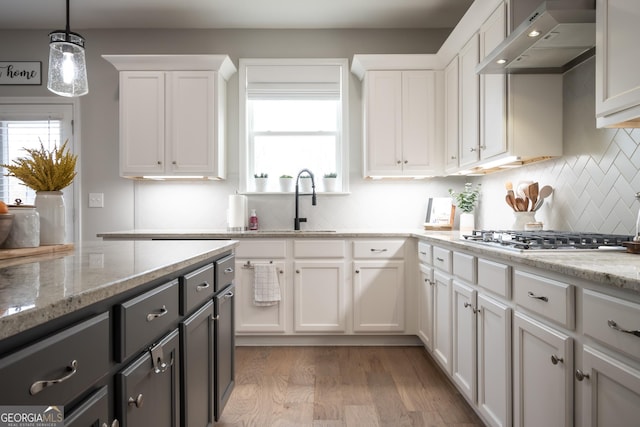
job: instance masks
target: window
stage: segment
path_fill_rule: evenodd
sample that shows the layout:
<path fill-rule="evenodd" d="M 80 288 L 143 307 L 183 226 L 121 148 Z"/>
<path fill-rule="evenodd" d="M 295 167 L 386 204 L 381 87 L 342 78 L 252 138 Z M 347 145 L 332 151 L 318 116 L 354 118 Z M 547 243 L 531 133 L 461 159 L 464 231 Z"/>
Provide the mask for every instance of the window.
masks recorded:
<path fill-rule="evenodd" d="M 245 118 L 240 134 L 243 142 L 240 156 L 241 186 L 244 191 L 255 191 L 254 175 L 267 174 L 270 178 L 267 191 L 280 192 L 277 178 L 283 175 L 296 177 L 299 171 L 305 168 L 311 170 L 316 178 L 316 187 L 322 191 L 321 178 L 326 174 L 337 172 L 340 190 L 347 191 L 347 146 L 346 142 L 347 128 L 347 60 L 337 59 L 240 59 L 240 81 L 247 83 L 240 88 L 241 117 Z"/>
<path fill-rule="evenodd" d="M 3 103 L 0 98 L 0 164 L 11 164 L 13 159 L 26 156 L 25 148 L 40 148 L 41 143 L 49 150 L 69 140 L 67 147 L 71 152 L 75 152 L 72 131 L 73 104 L 15 104 Z M 6 170 L 0 167 L 0 199 L 9 204 L 14 204 L 16 199 L 21 199 L 23 204 L 34 204 L 35 192 L 24 185 L 16 178 L 5 176 Z M 72 242 L 77 231 L 73 215 L 74 209 L 74 184 L 63 190 L 66 208 L 67 234 L 67 240 Z"/>

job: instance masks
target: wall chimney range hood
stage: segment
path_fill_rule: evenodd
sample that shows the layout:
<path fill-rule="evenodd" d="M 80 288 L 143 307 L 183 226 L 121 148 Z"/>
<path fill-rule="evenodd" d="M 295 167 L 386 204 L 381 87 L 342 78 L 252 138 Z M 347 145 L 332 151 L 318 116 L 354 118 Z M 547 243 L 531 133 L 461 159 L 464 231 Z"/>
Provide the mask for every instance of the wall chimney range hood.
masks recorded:
<path fill-rule="evenodd" d="M 549 1 L 541 4 L 525 21 L 515 28 L 507 38 L 491 52 L 484 59 L 476 68 L 478 74 L 552 74 L 563 73 L 594 55 L 595 51 L 595 8 L 579 8 L 567 9 L 568 5 L 560 1 Z"/>

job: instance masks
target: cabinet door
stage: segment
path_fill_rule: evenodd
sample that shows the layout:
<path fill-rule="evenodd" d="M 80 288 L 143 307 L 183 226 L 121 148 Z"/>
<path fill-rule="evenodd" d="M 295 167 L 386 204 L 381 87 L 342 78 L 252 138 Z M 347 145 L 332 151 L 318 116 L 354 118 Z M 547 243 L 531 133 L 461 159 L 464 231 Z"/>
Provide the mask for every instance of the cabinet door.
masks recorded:
<path fill-rule="evenodd" d="M 582 372 L 586 376 L 576 375 L 580 385 L 583 389 L 582 394 L 582 425 L 586 427 L 631 426 L 638 426 L 638 417 L 640 405 L 640 371 L 625 364 L 592 348 L 585 346 L 583 352 L 583 367 Z"/>
<path fill-rule="evenodd" d="M 214 314 L 213 309 L 213 301 L 210 301 L 200 309 L 180 324 L 180 337 L 182 360 L 182 391 L 181 400 L 183 410 L 181 416 L 183 426 L 206 427 L 213 423 L 213 363 L 214 355 L 212 318 Z"/>
<path fill-rule="evenodd" d="M 476 299 L 477 293 L 473 288 L 454 280 L 452 294 L 452 374 L 453 380 L 458 386 L 458 387 L 472 402 L 476 402 L 476 361 L 477 357 L 476 352 Z"/>
<path fill-rule="evenodd" d="M 573 426 L 573 343 L 570 337 L 516 311 L 514 324 L 514 426 Z"/>
<path fill-rule="evenodd" d="M 638 23 L 640 16 L 640 10 L 637 0 L 596 0 L 596 114 L 598 127 L 610 125 L 635 118 L 637 127 L 637 118 L 640 114 L 640 74 L 636 70 L 640 59 L 638 53 L 637 42 L 640 38 L 640 27 Z"/>
<path fill-rule="evenodd" d="M 176 329 L 116 375 L 116 385 L 118 392 L 118 397 L 116 403 L 116 412 L 124 427 L 146 427 L 150 426 L 159 427 L 176 427 L 180 425 L 180 378 L 179 333 Z"/>
<path fill-rule="evenodd" d="M 461 167 L 469 165 L 479 160 L 479 78 L 475 71 L 475 68 L 479 61 L 479 35 L 476 33 L 463 48 L 459 53 L 460 103 L 460 135 L 459 166 Z"/>
<path fill-rule="evenodd" d="M 445 108 L 445 125 L 444 129 L 445 137 L 445 168 L 446 172 L 454 171 L 458 168 L 459 146 L 459 77 L 458 55 L 456 56 L 444 70 L 444 78 L 445 92 L 444 96 Z"/>
<path fill-rule="evenodd" d="M 235 330 L 234 323 L 235 293 L 236 285 L 231 285 L 226 288 L 215 297 L 215 307 L 214 346 L 215 350 L 214 371 L 215 395 L 215 420 L 218 421 L 235 385 Z"/>
<path fill-rule="evenodd" d="M 399 175 L 402 171 L 402 73 L 398 71 L 369 71 L 365 77 L 365 109 L 364 113 L 365 131 L 365 176 L 372 175 Z"/>
<path fill-rule="evenodd" d="M 156 71 L 126 71 L 120 73 L 120 172 L 122 176 L 138 176 L 160 174 L 165 172 L 165 73 Z"/>
<path fill-rule="evenodd" d="M 511 369 L 512 365 L 511 334 L 511 308 L 485 295 L 480 293 L 477 300 L 478 317 L 477 322 L 477 355 L 478 359 L 477 394 L 477 407 L 492 426 L 502 427 L 511 425 L 512 415 L 512 380 Z"/>
<path fill-rule="evenodd" d="M 294 331 L 299 332 L 346 332 L 346 313 L 344 267 L 344 261 L 295 261 L 294 266 L 295 273 L 294 278 Z"/>
<path fill-rule="evenodd" d="M 433 353 L 435 358 L 443 367 L 450 376 L 452 371 L 451 366 L 451 306 L 452 278 L 436 270 L 434 274 L 434 322 Z"/>
<path fill-rule="evenodd" d="M 435 148 L 436 144 L 435 137 L 435 102 L 436 98 L 435 91 L 435 72 L 423 70 L 402 71 L 402 161 L 403 175 L 412 176 L 419 176 L 436 170 Z"/>
<path fill-rule="evenodd" d="M 506 125 L 507 121 L 507 95 L 506 86 L 507 76 L 503 74 L 482 74 L 480 78 L 481 119 L 480 124 L 480 158 L 484 160 L 503 153 L 507 151 Z M 481 27 L 479 32 L 481 59 L 490 52 L 506 38 L 506 7 L 502 2 L 497 9 Z"/>
<path fill-rule="evenodd" d="M 418 284 L 419 290 L 418 335 L 428 350 L 433 350 L 433 333 L 434 287 L 433 268 L 420 263 L 420 279 Z"/>
<path fill-rule="evenodd" d="M 404 284 L 404 261 L 356 261 L 354 265 L 353 292 L 354 332 L 379 332 L 404 331 L 404 304 L 405 297 Z"/>
<path fill-rule="evenodd" d="M 169 166 L 171 174 L 178 175 L 206 175 L 210 176 L 215 174 L 216 156 L 215 146 L 216 106 L 216 73 L 211 71 L 175 71 L 169 73 L 171 87 L 170 96 L 167 100 L 167 134 L 169 135 L 167 149 L 171 151 L 167 155 L 171 161 Z"/>
<path fill-rule="evenodd" d="M 246 266 L 246 260 L 239 260 L 236 263 L 236 332 L 243 333 L 280 332 L 279 333 L 285 332 L 286 328 L 286 309 L 288 305 L 288 296 L 286 284 L 288 280 L 287 270 L 284 262 L 280 261 L 276 262 L 272 262 L 278 273 L 280 286 L 281 300 L 276 304 L 268 306 L 259 306 L 254 304 L 254 269 Z M 250 264 L 263 263 L 268 263 L 268 260 L 252 260 Z"/>
<path fill-rule="evenodd" d="M 79 407 L 75 409 L 69 415 L 65 416 L 64 427 L 85 427 L 89 426 L 108 427 L 109 413 L 109 386 L 104 386 L 95 392 L 88 398 L 83 401 Z M 111 425 L 113 427 L 119 426 L 119 422 L 114 419 Z"/>

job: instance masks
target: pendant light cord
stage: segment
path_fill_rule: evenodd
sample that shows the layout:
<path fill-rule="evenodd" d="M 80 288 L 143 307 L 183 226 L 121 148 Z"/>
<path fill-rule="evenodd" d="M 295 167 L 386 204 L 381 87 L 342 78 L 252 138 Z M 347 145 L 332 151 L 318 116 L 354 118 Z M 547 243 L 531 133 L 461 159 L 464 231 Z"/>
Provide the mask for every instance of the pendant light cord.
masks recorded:
<path fill-rule="evenodd" d="M 67 39 L 68 39 L 70 32 L 70 11 L 69 13 L 70 5 L 70 0 L 66 0 L 66 29 Z"/>

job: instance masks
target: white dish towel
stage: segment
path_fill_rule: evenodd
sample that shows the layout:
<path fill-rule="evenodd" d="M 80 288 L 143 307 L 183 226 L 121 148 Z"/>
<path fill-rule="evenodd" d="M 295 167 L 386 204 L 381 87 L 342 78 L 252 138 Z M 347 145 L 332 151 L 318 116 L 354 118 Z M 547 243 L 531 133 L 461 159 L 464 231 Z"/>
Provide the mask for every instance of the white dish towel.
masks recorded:
<path fill-rule="evenodd" d="M 256 264 L 253 266 L 254 270 L 254 305 L 259 306 L 269 306 L 276 305 L 281 299 L 281 295 L 280 288 L 276 266 L 272 264 Z"/>

